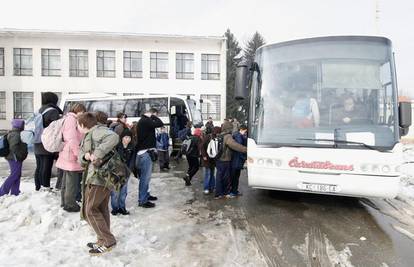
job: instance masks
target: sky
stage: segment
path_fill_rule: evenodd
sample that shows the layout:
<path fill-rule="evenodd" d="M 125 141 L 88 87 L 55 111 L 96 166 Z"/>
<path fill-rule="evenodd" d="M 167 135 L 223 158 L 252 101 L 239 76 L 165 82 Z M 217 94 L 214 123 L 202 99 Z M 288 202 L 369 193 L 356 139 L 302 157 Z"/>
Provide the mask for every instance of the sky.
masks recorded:
<path fill-rule="evenodd" d="M 408 0 L 256 0 L 252 1 L 238 0 L 153 0 L 149 1 L 133 0 L 28 0 L 2 0 L 2 10 L 0 18 L 0 28 L 37 29 L 55 30 L 124 32 L 191 35 L 223 35 L 228 28 L 234 33 L 242 47 L 256 30 L 264 36 L 267 43 L 271 43 L 309 37 L 332 35 L 378 35 L 387 37 L 392 40 L 396 57 L 398 84 L 401 92 L 414 98 L 414 80 L 411 74 L 414 69 L 414 33 L 408 29 L 414 24 L 414 1 Z"/>

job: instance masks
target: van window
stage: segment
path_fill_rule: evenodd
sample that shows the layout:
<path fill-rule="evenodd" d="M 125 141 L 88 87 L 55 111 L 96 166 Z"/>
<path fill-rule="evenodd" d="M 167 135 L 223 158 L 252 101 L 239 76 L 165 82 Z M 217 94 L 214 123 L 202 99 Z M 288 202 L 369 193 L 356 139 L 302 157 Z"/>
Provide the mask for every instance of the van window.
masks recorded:
<path fill-rule="evenodd" d="M 126 101 L 124 113 L 127 114 L 128 117 L 139 117 L 141 116 L 143 111 L 142 108 L 142 99 L 128 99 Z"/>
<path fill-rule="evenodd" d="M 113 117 L 113 118 L 117 117 L 117 114 L 121 112 L 124 112 L 126 101 L 127 100 L 112 100 L 111 111 L 108 115 L 110 116 L 108 117 Z M 127 115 L 129 116 L 128 113 Z"/>
<path fill-rule="evenodd" d="M 157 115 L 160 117 L 168 117 L 168 98 L 164 97 L 166 98 L 153 98 L 143 99 L 144 105 L 144 109 L 147 110 L 150 108 L 155 108 L 157 109 L 159 114 Z"/>
<path fill-rule="evenodd" d="M 89 107 L 86 109 L 90 112 L 92 112 L 101 111 L 106 113 L 109 115 L 110 113 L 111 101 L 107 100 L 97 100 L 93 101 L 87 101 L 90 102 Z"/>

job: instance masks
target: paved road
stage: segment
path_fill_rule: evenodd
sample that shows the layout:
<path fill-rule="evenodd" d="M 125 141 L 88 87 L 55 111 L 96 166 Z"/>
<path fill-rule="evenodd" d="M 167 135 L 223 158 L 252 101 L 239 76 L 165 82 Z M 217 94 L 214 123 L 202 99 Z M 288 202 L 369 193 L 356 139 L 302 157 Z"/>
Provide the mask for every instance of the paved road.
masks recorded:
<path fill-rule="evenodd" d="M 204 196 L 200 187 L 195 182 L 193 186 L 198 200 L 207 201 L 212 211 L 225 210 L 224 215 L 231 219 L 234 227 L 245 229 L 254 240 L 269 266 L 414 266 L 413 240 L 395 230 L 392 226 L 399 222 L 391 216 L 385 214 L 377 205 L 392 203 L 381 200 L 372 200 L 343 197 L 252 189 L 247 186 L 246 171 L 242 171 L 241 190 L 244 194 L 241 198 L 226 200 L 212 200 L 210 196 Z"/>

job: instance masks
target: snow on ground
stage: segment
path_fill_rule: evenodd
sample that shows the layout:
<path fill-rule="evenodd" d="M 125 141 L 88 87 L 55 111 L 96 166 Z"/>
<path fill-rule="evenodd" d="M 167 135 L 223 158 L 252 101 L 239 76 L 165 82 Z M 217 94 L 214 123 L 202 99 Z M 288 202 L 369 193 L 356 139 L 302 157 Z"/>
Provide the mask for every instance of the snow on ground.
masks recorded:
<path fill-rule="evenodd" d="M 96 241 L 94 232 L 85 221 L 81 221 L 78 213 L 67 213 L 60 208 L 60 192 L 34 192 L 33 177 L 22 178 L 21 189 L 22 193 L 18 196 L 4 196 L 0 198 L 0 266 L 7 266 L 265 266 L 262 255 L 258 251 L 254 240 L 247 236 L 246 232 L 233 227 L 230 220 L 225 218 L 221 212 L 211 212 L 206 205 L 196 200 L 192 189 L 184 186 L 181 172 L 153 174 L 151 186 L 152 193 L 158 196 L 157 207 L 153 209 L 143 209 L 136 206 L 138 181 L 134 178 L 130 179 L 127 206 L 132 215 L 127 216 L 111 216 L 111 229 L 117 239 L 117 245 L 111 252 L 101 256 L 89 256 L 86 243 Z M 0 166 L 0 173 L 3 177 L 7 175 L 7 163 L 2 160 Z"/>

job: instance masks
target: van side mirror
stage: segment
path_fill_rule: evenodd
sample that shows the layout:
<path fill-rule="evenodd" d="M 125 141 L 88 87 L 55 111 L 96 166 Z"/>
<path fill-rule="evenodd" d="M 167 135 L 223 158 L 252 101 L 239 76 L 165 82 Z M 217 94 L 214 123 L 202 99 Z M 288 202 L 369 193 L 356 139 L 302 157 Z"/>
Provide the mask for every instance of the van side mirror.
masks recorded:
<path fill-rule="evenodd" d="M 411 126 L 412 122 L 412 113 L 411 102 L 400 102 L 399 105 L 399 117 L 400 135 L 403 136 L 407 134 L 408 134 L 409 127 Z"/>
<path fill-rule="evenodd" d="M 235 89 L 234 96 L 236 100 L 242 100 L 248 97 L 248 72 L 249 72 L 247 64 L 242 62 L 238 64 L 236 71 L 235 85 Z"/>

